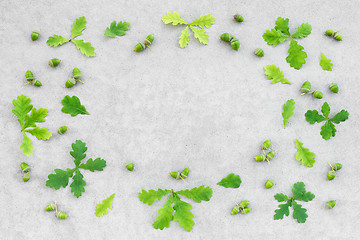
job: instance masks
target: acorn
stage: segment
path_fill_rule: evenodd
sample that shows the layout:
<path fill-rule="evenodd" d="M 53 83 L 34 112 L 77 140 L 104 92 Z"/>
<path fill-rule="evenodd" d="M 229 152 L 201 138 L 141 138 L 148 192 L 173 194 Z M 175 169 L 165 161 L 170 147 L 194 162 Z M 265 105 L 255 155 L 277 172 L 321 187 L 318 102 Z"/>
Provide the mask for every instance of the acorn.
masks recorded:
<path fill-rule="evenodd" d="M 317 90 L 313 93 L 313 96 L 318 99 L 322 99 L 323 97 L 323 93 L 321 91 Z"/>
<path fill-rule="evenodd" d="M 145 44 L 141 43 L 139 43 L 135 45 L 134 50 L 134 51 L 139 52 L 145 49 Z"/>
<path fill-rule="evenodd" d="M 61 135 L 64 134 L 67 130 L 67 126 L 62 126 L 58 129 L 57 133 Z"/>
<path fill-rule="evenodd" d="M 248 206 L 249 202 L 248 200 L 243 200 L 245 201 L 241 201 L 239 206 L 242 208 L 244 208 Z"/>
<path fill-rule="evenodd" d="M 237 22 L 243 22 L 244 20 L 244 19 L 241 15 L 237 14 L 236 14 L 234 15 L 233 16 L 234 20 Z"/>
<path fill-rule="evenodd" d="M 28 172 L 26 172 L 23 176 L 23 181 L 25 182 L 29 181 L 30 177 L 30 173 Z"/>
<path fill-rule="evenodd" d="M 32 82 L 34 79 L 33 73 L 29 70 L 28 70 L 25 75 L 25 77 L 28 82 Z"/>
<path fill-rule="evenodd" d="M 260 57 L 263 57 L 264 55 L 264 51 L 260 48 L 256 48 L 254 52 L 255 54 L 256 55 Z"/>
<path fill-rule="evenodd" d="M 326 205 L 326 208 L 331 209 L 335 207 L 336 203 L 336 201 L 334 200 L 329 201 Z"/>
<path fill-rule="evenodd" d="M 134 169 L 134 164 L 132 162 L 128 161 L 125 163 L 125 165 L 126 169 L 130 171 L 133 171 Z"/>
<path fill-rule="evenodd" d="M 334 38 L 338 41 L 342 41 L 342 35 L 340 33 L 336 32 L 334 35 Z"/>
<path fill-rule="evenodd" d="M 325 34 L 328 36 L 332 36 L 334 32 L 333 30 L 326 30 Z"/>
<path fill-rule="evenodd" d="M 248 214 L 251 210 L 251 208 L 249 207 L 247 207 L 243 209 L 243 214 Z"/>
<path fill-rule="evenodd" d="M 228 33 L 223 33 L 220 37 L 221 40 L 228 42 L 232 40 L 234 38 L 232 34 Z"/>
<path fill-rule="evenodd" d="M 231 212 L 231 215 L 236 215 L 238 212 L 239 214 L 240 208 L 241 207 L 237 206 L 233 208 Z"/>
<path fill-rule="evenodd" d="M 25 171 L 25 173 L 30 171 L 30 168 L 28 164 L 24 162 L 23 161 L 20 165 L 21 168 L 24 173 Z"/>
<path fill-rule="evenodd" d="M 186 179 L 189 173 L 189 168 L 185 168 L 180 174 L 181 177 L 185 179 L 185 177 Z"/>
<path fill-rule="evenodd" d="M 52 58 L 54 59 L 49 60 L 48 64 L 50 65 L 48 66 L 54 67 L 58 66 L 60 63 L 62 61 L 56 58 Z"/>
<path fill-rule="evenodd" d="M 73 70 L 73 78 L 76 79 L 80 79 L 81 75 L 81 72 L 80 71 L 76 66 Z"/>
<path fill-rule="evenodd" d="M 179 179 L 180 178 L 180 174 L 181 173 L 177 172 L 174 171 L 170 173 L 171 177 L 173 177 L 175 179 Z"/>
<path fill-rule="evenodd" d="M 71 78 L 67 80 L 65 84 L 66 89 L 67 88 L 70 88 L 74 86 L 76 83 L 76 82 L 75 78 Z"/>
<path fill-rule="evenodd" d="M 263 142 L 261 146 L 261 149 L 264 150 L 268 149 L 269 148 L 271 144 L 271 140 L 267 140 Z"/>
<path fill-rule="evenodd" d="M 237 38 L 233 38 L 230 42 L 231 42 L 231 47 L 235 50 L 237 51 L 239 49 L 240 45 L 240 43 L 238 39 Z"/>
<path fill-rule="evenodd" d="M 268 189 L 272 188 L 274 184 L 272 180 L 267 180 L 265 184 L 265 188 Z"/>
<path fill-rule="evenodd" d="M 68 217 L 66 213 L 62 212 L 56 212 L 56 217 L 59 219 L 66 219 Z"/>
<path fill-rule="evenodd" d="M 301 92 L 304 94 L 308 94 L 310 92 L 311 88 L 311 83 L 309 81 L 305 81 L 302 86 L 301 88 Z"/>
<path fill-rule="evenodd" d="M 264 161 L 265 157 L 265 156 L 261 154 L 262 155 L 259 155 L 255 156 L 255 160 L 258 161 Z"/>
<path fill-rule="evenodd" d="M 151 45 L 154 40 L 154 36 L 155 35 L 151 34 L 147 36 L 144 43 L 146 46 Z"/>
<path fill-rule="evenodd" d="M 333 171 L 329 171 L 327 177 L 329 181 L 330 179 L 330 181 L 334 179 L 336 175 L 337 174 Z"/>
<path fill-rule="evenodd" d="M 36 80 L 33 82 L 34 87 L 35 86 L 38 87 L 42 86 L 42 83 L 40 81 Z"/>
<path fill-rule="evenodd" d="M 50 204 L 45 207 L 45 211 L 52 211 L 56 209 L 56 204 Z"/>
<path fill-rule="evenodd" d="M 342 168 L 342 164 L 338 163 L 336 163 L 333 165 L 334 171 L 337 171 L 341 169 Z"/>
<path fill-rule="evenodd" d="M 38 39 L 39 35 L 40 34 L 36 31 L 34 31 L 31 33 L 31 37 L 32 41 L 36 41 Z"/>
<path fill-rule="evenodd" d="M 275 153 L 276 152 L 272 151 L 270 152 L 266 155 L 266 159 L 269 161 L 274 157 Z"/>
<path fill-rule="evenodd" d="M 329 86 L 329 87 L 333 93 L 338 93 L 339 89 L 337 84 L 335 83 L 331 83 Z"/>

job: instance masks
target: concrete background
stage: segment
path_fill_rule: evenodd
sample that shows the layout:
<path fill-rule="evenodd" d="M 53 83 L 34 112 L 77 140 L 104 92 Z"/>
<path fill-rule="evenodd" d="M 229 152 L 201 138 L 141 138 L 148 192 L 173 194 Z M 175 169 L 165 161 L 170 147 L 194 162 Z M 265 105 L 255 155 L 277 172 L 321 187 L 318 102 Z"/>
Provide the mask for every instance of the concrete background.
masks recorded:
<path fill-rule="evenodd" d="M 359 116 L 359 14 L 360 2 L 356 0 L 316 1 L 252 1 L 93 1 L 19 1 L 1 0 L 0 5 L 0 67 L 2 75 L 0 133 L 1 156 L 0 167 L 0 239 L 255 239 L 358 239 L 360 218 L 359 165 L 358 156 Z M 204 185 L 214 188 L 211 201 L 199 204 L 192 201 L 195 226 L 189 234 L 172 221 L 169 229 L 155 230 L 152 225 L 165 198 L 149 206 L 139 202 L 137 195 L 142 189 L 172 188 L 176 190 Z M 71 144 L 79 138 L 88 145 L 87 157 L 103 157 L 108 165 L 103 172 L 93 173 L 87 171 L 83 173 L 87 185 L 85 193 L 78 199 L 70 192 L 70 188 L 55 190 L 45 186 L 48 175 L 56 168 L 72 167 Z M 48 141 L 39 141 L 32 137 L 35 149 L 32 157 L 25 157 L 19 148 L 22 139 L 18 122 L 12 112 L 12 100 L 22 93 L 30 97 L 35 108 L 47 107 L 49 115 L 41 126 L 47 126 L 55 135 Z M 299 40 L 308 55 L 307 62 L 300 71 L 292 68 L 285 62 L 289 41 L 274 47 L 266 45 L 261 34 L 274 27 L 277 16 L 289 18 L 291 33 L 303 22 L 310 22 L 313 30 L 309 37 Z M 290 195 L 293 183 L 304 180 L 307 190 L 317 195 L 313 201 L 304 204 L 309 216 L 305 224 L 299 224 L 290 216 L 279 222 L 272 219 L 278 204 L 273 197 L 278 191 Z M 206 30 L 210 38 L 208 46 L 202 46 L 191 34 L 189 46 L 181 50 L 177 43 L 183 27 L 163 25 L 161 17 L 169 11 L 177 11 L 189 23 L 203 14 L 211 13 L 216 18 L 214 26 Z M 346 108 L 350 113 L 349 120 L 336 126 L 336 137 L 326 142 L 320 135 L 320 124 L 311 125 L 305 121 L 304 113 L 309 109 L 319 109 L 326 100 L 334 113 Z M 54 49 L 46 45 L 47 38 L 54 34 L 69 36 L 73 21 L 80 16 L 86 16 L 87 27 L 80 39 L 91 42 L 95 48 L 96 58 L 86 58 L 70 43 Z M 61 112 L 61 100 L 66 94 L 78 96 L 91 115 L 72 117 Z M 295 137 L 316 154 L 316 162 L 313 168 L 306 168 L 295 160 Z M 293 85 L 272 84 L 265 79 L 263 66 L 276 63 Z M 253 157 L 259 153 L 259 146 L 265 139 L 271 139 L 276 155 L 271 164 L 254 162 Z M 131 22 L 130 31 L 124 36 L 113 39 L 102 35 L 113 20 Z M 226 189 L 215 184 L 231 172 L 239 174 L 243 181 L 239 189 Z M 104 217 L 98 218 L 94 216 L 95 205 L 116 192 L 112 210 Z M 295 113 L 284 130 L 282 123 L 282 106 L 290 97 L 296 101 Z M 305 80 L 311 81 L 314 88 L 325 92 L 322 100 L 300 95 L 299 90 Z M 234 203 L 248 198 L 253 211 L 247 215 L 230 216 Z M 82 70 L 84 85 L 78 84 L 70 90 L 63 87 L 75 66 Z M 136 53 L 131 50 L 151 32 L 156 36 L 151 51 Z M 56 199 L 60 209 L 70 215 L 66 221 L 60 221 L 51 213 L 44 211 L 44 207 Z M 230 32 L 239 38 L 241 45 L 238 53 L 218 38 L 223 32 Z M 343 168 L 333 182 L 327 181 L 328 163 L 342 162 Z M 190 167 L 190 174 L 186 184 L 171 178 L 168 172 Z M 25 85 L 25 71 L 30 69 L 43 84 L 41 88 Z M 24 160 L 32 166 L 30 182 L 23 183 L 19 165 Z M 321 51 L 334 62 L 333 72 L 323 71 L 319 65 Z M 344 40 L 340 43 L 323 35 L 328 28 L 341 31 Z M 48 60 L 55 57 L 63 60 L 57 68 L 50 68 L 47 64 Z M 327 85 L 336 81 L 341 89 L 338 94 L 331 93 Z M 130 173 L 123 167 L 126 160 L 134 161 L 135 171 Z M 267 178 L 274 178 L 276 185 L 267 191 L 263 185 Z M 238 12 L 246 19 L 240 25 L 232 20 L 232 15 Z M 252 53 L 257 46 L 264 49 L 265 57 L 260 59 Z M 337 199 L 337 206 L 332 210 L 325 209 L 325 202 Z M 30 40 L 31 31 L 40 30 L 40 38 L 35 43 Z M 68 132 L 60 137 L 55 132 L 62 125 L 68 125 Z"/>

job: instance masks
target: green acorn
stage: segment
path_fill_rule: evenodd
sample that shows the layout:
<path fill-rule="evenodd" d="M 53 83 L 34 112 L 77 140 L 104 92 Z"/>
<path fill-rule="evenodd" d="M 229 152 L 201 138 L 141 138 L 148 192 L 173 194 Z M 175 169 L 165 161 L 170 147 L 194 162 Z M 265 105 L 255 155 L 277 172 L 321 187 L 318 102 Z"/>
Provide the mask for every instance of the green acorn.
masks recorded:
<path fill-rule="evenodd" d="M 263 57 L 264 55 L 264 51 L 260 48 L 256 48 L 254 52 L 255 54 L 256 55 L 260 57 Z"/>
<path fill-rule="evenodd" d="M 231 212 L 231 215 L 235 215 L 239 213 L 240 209 L 240 208 L 241 207 L 237 206 L 233 208 Z"/>
<path fill-rule="evenodd" d="M 135 45 L 134 50 L 134 51 L 139 52 L 145 49 L 145 44 L 141 43 L 139 43 Z"/>
<path fill-rule="evenodd" d="M 50 204 L 45 207 L 45 211 L 52 211 L 56 209 L 56 204 Z"/>
<path fill-rule="evenodd" d="M 329 86 L 332 92 L 334 93 L 338 93 L 339 89 L 337 84 L 335 83 L 331 83 Z"/>
<path fill-rule="evenodd" d="M 30 168 L 28 164 L 24 162 L 23 161 L 20 165 L 21 168 L 24 173 L 31 171 L 30 170 Z"/>
<path fill-rule="evenodd" d="M 42 86 L 42 83 L 40 81 L 36 80 L 33 82 L 34 87 L 35 86 L 38 87 Z"/>
<path fill-rule="evenodd" d="M 70 88 L 74 86 L 76 83 L 76 82 L 75 78 L 71 78 L 67 80 L 65 84 L 66 89 L 67 88 Z"/>
<path fill-rule="evenodd" d="M 29 181 L 30 177 L 30 176 L 29 172 L 26 172 L 23 176 L 23 181 L 25 182 Z"/>
<path fill-rule="evenodd" d="M 342 35 L 340 33 L 336 32 L 335 34 L 334 32 L 334 38 L 338 41 L 342 41 Z"/>
<path fill-rule="evenodd" d="M 62 126 L 58 129 L 57 133 L 61 135 L 64 134 L 67 130 L 67 126 Z"/>
<path fill-rule="evenodd" d="M 68 217 L 66 213 L 62 212 L 56 212 L 56 217 L 59 219 L 66 219 Z"/>
<path fill-rule="evenodd" d="M 311 87 L 311 83 L 309 81 L 305 81 L 302 86 L 301 89 L 302 94 L 306 94 L 310 93 Z"/>
<path fill-rule="evenodd" d="M 180 172 L 176 172 L 174 171 L 170 173 L 171 177 L 173 177 L 175 179 L 179 179 L 180 177 Z"/>
<path fill-rule="evenodd" d="M 337 174 L 333 171 L 329 171 L 327 177 L 329 181 L 330 179 L 330 181 L 334 179 L 336 175 Z"/>
<path fill-rule="evenodd" d="M 181 177 L 184 179 L 188 177 L 189 172 L 189 168 L 185 168 L 180 174 L 180 178 Z"/>
<path fill-rule="evenodd" d="M 248 200 L 243 200 L 245 201 L 241 201 L 239 206 L 242 208 L 244 208 L 248 206 L 249 202 Z"/>
<path fill-rule="evenodd" d="M 34 31 L 31 33 L 31 37 L 32 41 L 36 41 L 38 39 L 39 35 L 40 34 L 36 31 Z"/>
<path fill-rule="evenodd" d="M 324 33 L 328 36 L 332 36 L 334 32 L 333 30 L 328 30 Z"/>
<path fill-rule="evenodd" d="M 243 209 L 243 214 L 248 214 L 251 210 L 251 208 L 249 207 L 247 207 Z"/>
<path fill-rule="evenodd" d="M 25 77 L 28 82 L 32 82 L 34 79 L 33 73 L 29 70 L 28 70 L 25 75 Z"/>
<path fill-rule="evenodd" d="M 146 46 L 151 45 L 154 40 L 154 36 L 155 35 L 151 34 L 147 36 L 144 43 Z"/>
<path fill-rule="evenodd" d="M 321 91 L 317 90 L 313 93 L 313 96 L 318 99 L 322 99 L 323 97 L 323 93 Z"/>
<path fill-rule="evenodd" d="M 337 171 L 341 169 L 342 168 L 342 164 L 338 163 L 336 163 L 333 165 L 334 171 Z"/>
<path fill-rule="evenodd" d="M 80 79 L 81 75 L 81 72 L 80 71 L 76 66 L 73 70 L 73 78 L 76 79 Z"/>
<path fill-rule="evenodd" d="M 255 156 L 255 160 L 258 161 L 264 161 L 265 157 L 265 156 L 261 154 L 262 155 L 259 155 Z"/>
<path fill-rule="evenodd" d="M 54 67 L 58 66 L 60 63 L 62 61 L 56 58 L 52 58 L 54 59 L 49 60 L 49 66 Z"/>
<path fill-rule="evenodd" d="M 264 150 L 268 149 L 271 145 L 271 140 L 267 140 L 263 142 L 261 146 L 261 149 Z"/>
<path fill-rule="evenodd" d="M 266 160 L 270 161 L 273 157 L 274 157 L 275 153 L 276 152 L 273 151 L 269 152 L 266 156 Z"/>
<path fill-rule="evenodd" d="M 125 163 L 125 165 L 126 169 L 130 171 L 133 171 L 134 169 L 134 164 L 132 162 L 128 161 Z"/>
<path fill-rule="evenodd" d="M 235 50 L 237 51 L 239 49 L 240 45 L 240 43 L 238 39 L 237 38 L 233 38 L 230 42 L 231 42 L 231 47 Z"/>
<path fill-rule="evenodd" d="M 237 14 L 236 14 L 234 15 L 233 16 L 234 20 L 237 22 L 243 22 L 244 20 L 244 19 L 241 15 Z"/>
<path fill-rule="evenodd" d="M 330 201 L 326 204 L 326 206 L 329 210 L 330 209 L 334 208 L 336 204 L 336 201 L 334 200 L 332 200 Z"/>
<path fill-rule="evenodd" d="M 272 188 L 274 184 L 272 180 L 267 180 L 265 184 L 265 188 L 268 189 Z"/>
<path fill-rule="evenodd" d="M 221 40 L 228 42 L 232 40 L 234 38 L 233 35 L 232 35 L 229 33 L 223 33 L 220 37 Z"/>

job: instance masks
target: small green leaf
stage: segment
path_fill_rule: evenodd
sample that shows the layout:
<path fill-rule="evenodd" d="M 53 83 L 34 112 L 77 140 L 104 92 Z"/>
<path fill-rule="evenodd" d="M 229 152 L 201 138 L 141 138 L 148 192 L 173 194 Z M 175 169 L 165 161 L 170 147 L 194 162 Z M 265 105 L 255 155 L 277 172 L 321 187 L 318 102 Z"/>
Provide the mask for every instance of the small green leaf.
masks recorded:
<path fill-rule="evenodd" d="M 280 30 L 283 34 L 285 34 L 289 36 L 290 35 L 289 28 L 289 20 L 288 18 L 284 19 L 285 18 L 278 17 L 275 23 L 276 24 L 275 28 L 276 30 Z"/>
<path fill-rule="evenodd" d="M 201 187 L 196 187 L 191 189 L 191 190 L 186 189 L 186 190 L 177 191 L 176 194 L 182 195 L 190 199 L 192 199 L 196 202 L 199 203 L 202 201 L 209 201 L 211 197 L 213 192 L 211 188 L 210 187 L 206 187 L 203 185 L 199 186 Z"/>
<path fill-rule="evenodd" d="M 276 208 L 275 213 L 273 217 L 275 221 L 276 220 L 283 219 L 285 214 L 285 216 L 289 216 L 289 208 L 291 205 L 291 200 L 289 200 L 284 204 L 282 204 L 278 205 L 279 209 L 277 209 Z"/>
<path fill-rule="evenodd" d="M 332 68 L 333 64 L 332 64 L 330 59 L 328 58 L 321 52 L 320 62 L 320 66 L 321 66 L 323 70 L 330 71 L 332 71 Z"/>
<path fill-rule="evenodd" d="M 77 167 L 80 165 L 81 160 L 83 160 L 86 156 L 85 152 L 87 151 L 86 143 L 85 143 L 80 140 L 76 140 L 75 143 L 72 143 L 72 147 L 73 151 L 70 151 L 71 156 L 75 157 L 74 158 L 74 162 Z"/>
<path fill-rule="evenodd" d="M 161 20 L 166 24 L 170 24 L 174 25 L 181 24 L 187 24 L 187 22 L 183 19 L 180 17 L 179 12 L 178 14 L 175 10 L 173 13 L 169 12 L 167 12 L 167 14 L 162 17 Z"/>
<path fill-rule="evenodd" d="M 298 223 L 305 223 L 308 216 L 306 213 L 307 210 L 301 207 L 303 206 L 299 204 L 297 204 L 294 200 L 293 203 L 292 202 L 294 212 L 293 213 L 293 217 L 295 220 L 296 218 Z"/>
<path fill-rule="evenodd" d="M 64 189 L 68 184 L 70 176 L 71 178 L 73 174 L 73 171 L 74 173 L 75 169 L 68 169 L 66 170 L 56 169 L 54 170 L 55 174 L 50 174 L 48 175 L 48 179 L 46 182 L 46 186 L 53 188 L 57 190 L 62 186 Z"/>
<path fill-rule="evenodd" d="M 106 161 L 100 158 L 95 158 L 97 159 L 93 160 L 90 157 L 86 163 L 86 164 L 83 163 L 78 167 L 86 170 L 90 170 L 91 172 L 98 171 L 103 171 L 103 170 L 106 166 Z"/>
<path fill-rule="evenodd" d="M 324 125 L 321 128 L 320 134 L 324 140 L 328 140 L 332 137 L 334 137 L 336 132 L 335 125 L 330 121 L 326 121 Z"/>
<path fill-rule="evenodd" d="M 81 51 L 81 53 L 87 56 L 87 57 L 91 57 L 95 56 L 94 48 L 95 50 L 95 48 L 91 46 L 91 43 L 87 42 L 82 41 L 84 40 L 72 40 L 72 42 L 76 45 L 77 49 Z"/>
<path fill-rule="evenodd" d="M 35 148 L 31 145 L 32 141 L 25 133 L 24 131 L 23 133 L 23 142 L 20 146 L 20 149 L 22 149 L 23 153 L 24 154 L 29 157 L 30 156 L 32 155 L 32 150 Z"/>
<path fill-rule="evenodd" d="M 106 36 L 113 37 L 119 36 L 123 36 L 125 35 L 127 30 L 129 29 L 130 23 L 126 22 L 119 21 L 117 25 L 116 22 L 117 21 L 113 21 L 110 26 L 110 28 L 108 27 L 104 35 Z"/>
<path fill-rule="evenodd" d="M 194 37 L 197 38 L 200 42 L 201 43 L 207 45 L 209 41 L 209 36 L 206 34 L 204 29 L 197 29 L 196 27 L 190 26 L 191 29 L 194 33 Z"/>
<path fill-rule="evenodd" d="M 283 112 L 282 114 L 283 118 L 283 122 L 285 128 L 290 118 L 294 113 L 293 110 L 294 112 L 295 106 L 295 101 L 292 99 L 288 100 L 283 106 Z"/>
<path fill-rule="evenodd" d="M 282 193 L 277 193 L 279 194 L 274 195 L 274 198 L 279 202 L 285 202 L 289 200 L 288 196 Z"/>
<path fill-rule="evenodd" d="M 170 193 L 171 193 L 171 191 L 166 189 L 165 190 L 159 189 L 157 191 L 150 189 L 152 190 L 147 191 L 143 190 L 138 195 L 139 200 L 144 203 L 150 205 L 152 205 L 156 199 L 160 200 L 162 197 Z"/>
<path fill-rule="evenodd" d="M 208 14 L 204 16 L 202 14 L 198 19 L 194 20 L 191 24 L 190 22 L 190 25 L 200 26 L 198 27 L 203 28 L 205 27 L 208 28 L 212 27 L 210 26 L 215 23 L 215 17 L 210 14 Z"/>
<path fill-rule="evenodd" d="M 43 108 L 39 108 L 37 111 L 36 108 L 33 108 L 31 112 L 31 115 L 25 115 L 25 125 L 24 123 L 23 129 L 24 129 L 28 127 L 36 127 L 36 125 L 35 123 L 45 122 L 45 118 L 48 114 L 47 115 L 48 110 Z"/>
<path fill-rule="evenodd" d="M 158 216 L 153 224 L 154 229 L 158 229 L 162 230 L 165 228 L 169 228 L 170 224 L 170 220 L 171 222 L 173 219 L 174 207 L 173 209 L 172 205 L 174 201 L 173 195 L 170 195 L 168 199 L 164 205 L 163 206 L 163 207 L 158 210 Z"/>
<path fill-rule="evenodd" d="M 305 58 L 307 58 L 307 56 L 306 52 L 302 51 L 304 48 L 300 45 L 295 40 L 291 39 L 290 46 L 288 50 L 289 55 L 286 57 L 286 61 L 291 64 L 290 65 L 290 66 L 298 70 L 302 67 L 302 65 L 306 63 Z"/>
<path fill-rule="evenodd" d="M 180 39 L 179 42 L 179 44 L 181 48 L 185 48 L 188 44 L 189 42 L 189 38 L 190 34 L 188 29 L 188 25 L 182 32 L 182 33 L 179 39 Z"/>
<path fill-rule="evenodd" d="M 349 116 L 349 112 L 348 112 L 345 110 L 341 110 L 340 112 L 336 114 L 333 118 L 330 119 L 330 121 L 332 121 L 338 124 L 341 122 L 343 122 L 347 120 Z"/>
<path fill-rule="evenodd" d="M 86 28 L 86 20 L 84 16 L 77 18 L 74 22 L 72 26 L 71 33 L 72 31 L 71 39 L 75 38 L 76 37 L 81 35 L 83 30 Z"/>
<path fill-rule="evenodd" d="M 281 70 L 273 64 L 274 65 L 268 65 L 264 67 L 265 73 L 266 76 L 267 74 L 267 79 L 269 80 L 273 80 L 270 82 L 273 84 L 281 81 L 282 84 L 290 84 L 292 83 L 285 78 L 284 79 L 284 75 L 283 71 L 279 71 Z"/>
<path fill-rule="evenodd" d="M 102 216 L 107 214 L 108 210 L 108 209 L 112 209 L 112 203 L 115 196 L 115 193 L 112 194 L 112 195 L 102 201 L 103 202 L 96 205 L 95 214 L 98 217 L 102 217 Z"/>
<path fill-rule="evenodd" d="M 330 107 L 328 103 L 326 101 L 322 106 L 321 112 L 322 112 L 324 117 L 327 118 L 330 113 Z"/>
<path fill-rule="evenodd" d="M 311 124 L 313 124 L 317 122 L 318 123 L 319 123 L 325 120 L 325 118 L 321 115 L 319 114 L 317 110 L 309 110 L 305 113 L 306 121 L 307 121 Z"/>
<path fill-rule="evenodd" d="M 283 34 L 280 30 L 272 29 L 271 30 L 267 30 L 263 35 L 263 38 L 267 43 L 269 45 L 277 46 L 278 44 L 284 42 L 287 38 L 288 40 L 289 36 Z"/>
<path fill-rule="evenodd" d="M 88 115 L 90 114 L 86 111 L 86 109 L 81 103 L 79 98 L 75 96 L 71 97 L 67 95 L 66 95 L 62 101 L 61 100 L 63 107 L 61 110 L 62 112 L 67 113 L 68 113 L 73 117 L 79 114 Z"/>
<path fill-rule="evenodd" d="M 302 24 L 298 27 L 296 32 L 291 36 L 294 38 L 304 38 L 308 36 L 310 33 L 311 35 L 312 28 L 310 24 L 308 23 L 304 23 Z"/>
<path fill-rule="evenodd" d="M 303 165 L 306 167 L 313 167 L 314 162 L 315 164 L 315 160 L 314 158 L 316 157 L 315 153 L 311 152 L 310 152 L 308 148 L 303 147 L 303 142 L 302 144 L 299 140 L 295 139 L 296 147 L 297 147 L 296 160 L 301 161 L 302 165 Z"/>
<path fill-rule="evenodd" d="M 36 128 L 26 130 L 24 131 L 28 132 L 34 136 L 39 140 L 46 140 L 51 139 L 49 138 L 53 135 L 52 134 L 48 129 L 49 128 L 44 128 L 34 127 Z"/>
<path fill-rule="evenodd" d="M 315 195 L 314 194 L 310 192 L 306 192 L 305 185 L 303 182 L 299 182 L 295 183 L 292 189 L 293 197 L 293 199 L 306 202 L 312 201 L 315 197 Z"/>
<path fill-rule="evenodd" d="M 31 100 L 31 99 L 22 94 L 23 95 L 19 95 L 16 99 L 15 98 L 12 102 L 14 106 L 14 107 L 12 110 L 13 114 L 17 116 L 21 127 L 23 127 L 25 119 L 27 115 L 27 113 L 29 113 L 33 107 L 34 106 L 30 104 Z"/>
<path fill-rule="evenodd" d="M 73 192 L 75 197 L 79 198 L 82 194 L 82 192 L 85 192 L 84 186 L 86 186 L 86 182 L 83 180 L 83 176 L 77 168 L 75 171 L 75 174 L 72 179 L 74 180 L 70 186 L 71 188 L 71 192 Z"/>
<path fill-rule="evenodd" d="M 174 196 L 174 205 L 173 209 L 175 210 L 174 218 L 173 218 L 175 222 L 178 222 L 180 227 L 183 227 L 186 231 L 190 232 L 195 223 L 194 222 L 193 220 L 194 216 L 190 211 L 192 208 L 192 206 L 190 204 L 180 200 L 180 198 L 176 196 L 175 198 Z"/>
<path fill-rule="evenodd" d="M 226 188 L 239 188 L 241 183 L 241 179 L 239 175 L 234 175 L 236 174 L 232 173 L 225 178 L 224 178 L 219 182 L 216 184 L 222 186 Z"/>
<path fill-rule="evenodd" d="M 53 36 L 49 37 L 49 38 L 46 43 L 50 46 L 55 47 L 56 47 L 70 41 L 70 39 L 65 38 L 59 35 L 54 34 Z"/>

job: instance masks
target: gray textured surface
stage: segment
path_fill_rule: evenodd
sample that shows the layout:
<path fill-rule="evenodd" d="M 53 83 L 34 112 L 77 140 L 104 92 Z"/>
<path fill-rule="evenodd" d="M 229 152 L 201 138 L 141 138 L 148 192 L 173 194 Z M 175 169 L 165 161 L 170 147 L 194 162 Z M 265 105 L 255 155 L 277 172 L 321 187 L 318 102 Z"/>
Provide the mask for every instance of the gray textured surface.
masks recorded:
<path fill-rule="evenodd" d="M 17 1 L 1 0 L 0 5 L 0 61 L 2 80 L 1 92 L 0 145 L 2 155 L 0 163 L 0 239 L 247 239 L 357 239 L 359 219 L 359 163 L 358 159 L 359 113 L 359 15 L 360 2 L 355 0 L 319 1 L 170 1 L 55 1 Z M 141 203 L 136 196 L 141 189 L 162 188 L 191 188 L 202 184 L 211 186 L 214 192 L 211 201 L 199 204 L 191 202 L 196 224 L 189 234 L 172 221 L 169 229 L 161 231 L 153 229 L 152 224 L 165 199 L 150 206 Z M 65 168 L 73 165 L 69 152 L 71 145 L 78 138 L 88 144 L 88 157 L 103 157 L 109 164 L 102 173 L 84 173 L 87 184 L 85 193 L 77 200 L 71 193 L 69 187 L 56 191 L 45 186 L 45 181 L 54 168 Z M 28 158 L 20 152 L 21 136 L 18 123 L 12 113 L 12 99 L 21 94 L 31 97 L 33 106 L 49 108 L 49 115 L 44 123 L 54 134 L 60 125 L 68 125 L 68 131 L 63 137 L 56 134 L 47 142 L 34 140 L 34 154 Z M 309 22 L 313 29 L 311 36 L 299 41 L 308 54 L 307 62 L 300 71 L 291 68 L 285 60 L 289 42 L 273 47 L 267 46 L 261 37 L 265 30 L 272 28 L 278 16 L 289 17 L 291 31 L 304 22 Z M 278 192 L 290 193 L 292 184 L 304 180 L 307 189 L 317 196 L 312 202 L 304 203 L 309 215 L 306 224 L 298 224 L 290 216 L 279 222 L 272 219 L 277 203 L 272 196 Z M 214 26 L 206 31 L 210 37 L 209 46 L 203 46 L 191 36 L 188 48 L 180 49 L 177 42 L 182 27 L 164 25 L 160 19 L 168 11 L 178 11 L 183 18 L 190 21 L 209 12 L 217 18 Z M 327 142 L 319 135 L 321 124 L 311 125 L 305 121 L 304 114 L 308 109 L 319 109 L 325 100 L 329 103 L 334 113 L 344 108 L 350 112 L 350 120 L 337 126 L 336 137 Z M 71 43 L 54 49 L 46 45 L 47 37 L 53 34 L 69 35 L 72 23 L 79 16 L 86 16 L 87 27 L 80 39 L 92 42 L 96 52 L 96 58 L 85 58 Z M 61 100 L 66 94 L 78 96 L 92 115 L 72 117 L 61 112 Z M 295 137 L 317 155 L 314 168 L 306 168 L 295 160 Z M 269 64 L 277 64 L 294 85 L 269 84 L 263 73 L 263 67 Z M 271 139 L 277 155 L 270 165 L 253 161 L 261 141 Z M 105 29 L 114 20 L 130 21 L 131 27 L 126 36 L 112 39 L 103 36 Z M 239 173 L 243 182 L 239 189 L 225 189 L 215 184 L 230 172 Z M 114 192 L 116 196 L 109 214 L 101 218 L 95 218 L 94 211 L 96 204 Z M 309 79 L 315 88 L 322 90 L 325 96 L 321 101 L 298 93 L 301 83 Z M 66 90 L 64 84 L 74 66 L 81 68 L 85 84 Z M 296 101 L 296 111 L 285 130 L 282 125 L 282 105 L 291 97 Z M 247 216 L 230 216 L 234 202 L 249 199 L 253 211 Z M 156 36 L 151 52 L 133 53 L 132 47 L 152 32 Z M 61 222 L 43 208 L 56 199 L 62 209 L 71 217 Z M 231 32 L 240 39 L 241 47 L 237 53 L 218 39 L 223 32 Z M 185 167 L 191 168 L 188 183 L 174 181 L 169 175 L 170 170 L 180 170 Z M 343 162 L 343 168 L 333 182 L 327 181 L 328 162 Z M 25 85 L 24 74 L 29 68 L 44 85 L 40 88 Z M 21 182 L 20 161 L 27 161 L 32 166 L 31 179 L 28 183 Z M 332 72 L 324 72 L 319 65 L 320 50 L 335 63 Z M 345 41 L 337 42 L 322 35 L 327 28 L 340 29 Z M 58 68 L 50 68 L 46 62 L 54 56 L 63 60 Z M 339 95 L 331 94 L 327 85 L 336 80 L 340 88 Z M 230 18 L 237 11 L 244 16 L 245 22 L 239 25 Z M 325 209 L 325 202 L 334 198 L 339 202 L 332 211 Z M 262 186 L 267 178 L 275 179 L 276 185 L 268 191 Z M 128 173 L 123 164 L 128 160 L 135 162 L 135 172 Z M 265 57 L 260 59 L 252 54 L 256 46 L 264 49 Z M 39 29 L 41 35 L 37 42 L 30 41 L 30 32 Z"/>

